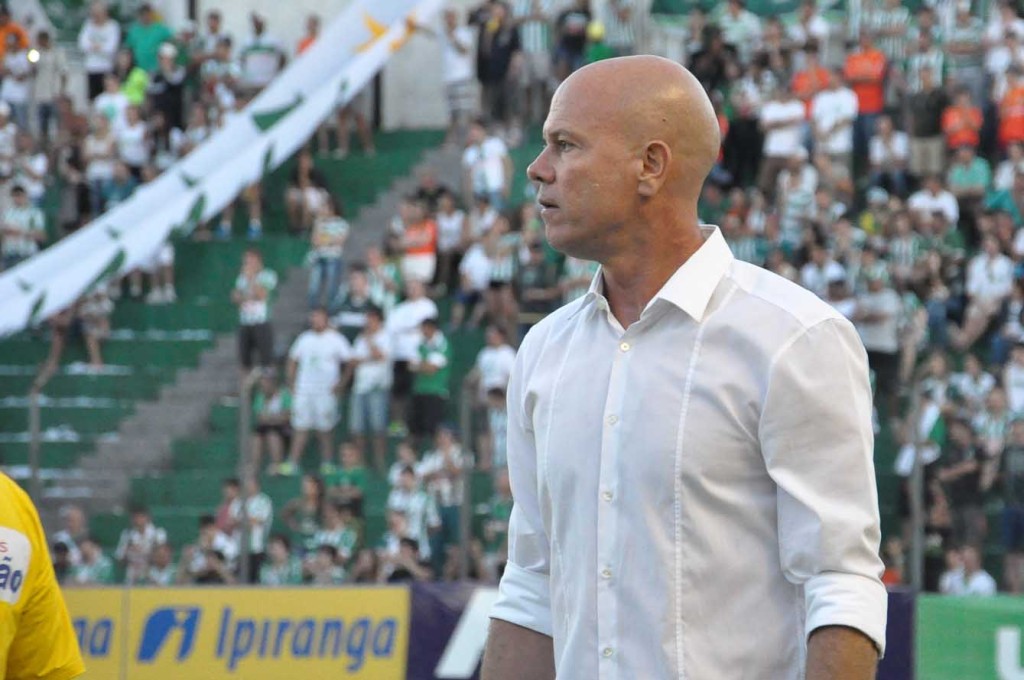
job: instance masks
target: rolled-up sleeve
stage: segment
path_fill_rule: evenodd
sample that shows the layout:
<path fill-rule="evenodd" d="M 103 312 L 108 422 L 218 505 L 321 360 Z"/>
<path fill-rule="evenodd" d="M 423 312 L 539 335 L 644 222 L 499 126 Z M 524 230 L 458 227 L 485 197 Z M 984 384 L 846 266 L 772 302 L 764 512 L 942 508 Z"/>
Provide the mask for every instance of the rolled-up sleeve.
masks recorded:
<path fill-rule="evenodd" d="M 508 388 L 507 458 L 514 503 L 509 523 L 508 544 L 508 560 L 499 588 L 499 595 L 490 616 L 530 629 L 548 636 L 552 635 L 549 568 L 550 560 L 549 540 L 543 524 L 538 497 L 536 447 L 524 397 L 524 375 L 529 343 L 524 342 L 514 365 Z"/>
<path fill-rule="evenodd" d="M 759 434 L 767 471 L 777 485 L 777 513 L 781 565 L 787 580 L 804 587 L 806 607 L 806 635 L 821 627 L 835 625 L 852 627 L 866 634 L 884 653 L 887 593 L 880 579 L 883 567 L 879 554 L 880 526 L 873 460 L 872 402 L 865 351 L 853 326 L 844 319 L 827 319 L 805 330 L 777 355 L 772 363 Z"/>

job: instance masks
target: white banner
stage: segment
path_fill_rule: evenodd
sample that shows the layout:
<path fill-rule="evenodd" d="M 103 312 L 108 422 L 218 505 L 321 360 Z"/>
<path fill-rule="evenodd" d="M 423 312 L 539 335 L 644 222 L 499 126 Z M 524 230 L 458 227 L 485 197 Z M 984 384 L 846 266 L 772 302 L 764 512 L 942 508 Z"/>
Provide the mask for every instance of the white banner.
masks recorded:
<path fill-rule="evenodd" d="M 291 64 L 250 103 L 243 115 L 232 117 L 228 125 L 149 184 L 140 187 L 130 199 L 39 254 L 0 275 L 0 337 L 23 330 L 70 306 L 97 283 L 127 272 L 150 260 L 175 229 L 190 231 L 199 222 L 213 218 L 245 187 L 261 178 L 296 152 L 335 109 L 355 97 L 409 37 L 408 18 L 424 24 L 438 12 L 443 0 L 357 0 L 323 30 L 319 39 Z"/>

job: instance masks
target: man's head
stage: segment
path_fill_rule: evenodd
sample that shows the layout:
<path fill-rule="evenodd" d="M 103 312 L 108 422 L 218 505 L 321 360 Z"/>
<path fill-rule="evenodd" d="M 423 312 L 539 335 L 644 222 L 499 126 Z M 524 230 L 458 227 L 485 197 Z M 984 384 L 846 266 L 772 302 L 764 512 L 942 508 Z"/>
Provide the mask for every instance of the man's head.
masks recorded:
<path fill-rule="evenodd" d="M 99 545 L 93 538 L 86 538 L 78 545 L 81 553 L 83 562 L 87 564 L 92 564 L 99 558 L 102 553 L 101 547 Z"/>
<path fill-rule="evenodd" d="M 487 137 L 487 131 L 486 122 L 482 119 L 476 119 L 470 124 L 467 135 L 467 142 L 471 145 L 481 144 Z"/>
<path fill-rule="evenodd" d="M 433 338 L 438 331 L 439 327 L 439 322 L 437 318 L 433 317 L 429 317 L 421 322 L 420 327 L 421 332 L 425 339 L 429 340 Z"/>
<path fill-rule="evenodd" d="M 275 533 L 270 538 L 268 542 L 268 554 L 272 562 L 276 564 L 282 564 L 286 562 L 290 556 L 290 540 L 285 534 Z"/>
<path fill-rule="evenodd" d="M 222 17 L 221 13 L 217 10 L 210 10 L 206 16 L 206 23 L 208 32 L 212 34 L 219 33 L 221 27 Z"/>
<path fill-rule="evenodd" d="M 264 17 L 257 12 L 252 12 L 250 15 L 250 20 L 253 32 L 256 36 L 262 35 L 266 27 L 266 21 Z"/>
<path fill-rule="evenodd" d="M 486 330 L 486 342 L 489 347 L 498 347 L 507 344 L 507 335 L 503 328 L 496 325 L 489 325 Z"/>
<path fill-rule="evenodd" d="M 366 270 L 364 266 L 353 266 L 349 275 L 349 290 L 352 295 L 358 298 L 366 298 L 369 293 L 369 282 Z"/>
<path fill-rule="evenodd" d="M 319 15 L 315 14 L 311 14 L 307 17 L 306 24 L 306 30 L 308 35 L 316 37 L 315 36 L 319 35 L 321 22 Z"/>
<path fill-rule="evenodd" d="M 64 529 L 73 537 L 82 533 L 86 528 L 86 521 L 84 512 L 78 505 L 68 505 L 61 509 L 61 514 Z"/>
<path fill-rule="evenodd" d="M 420 281 L 413 279 L 411 279 L 406 282 L 406 298 L 412 300 L 417 300 L 422 298 L 425 296 L 426 290 L 425 285 Z"/>
<path fill-rule="evenodd" d="M 168 567 L 171 563 L 173 554 L 171 546 L 166 543 L 156 545 L 150 557 L 151 566 L 161 569 Z"/>
<path fill-rule="evenodd" d="M 148 509 L 143 507 L 137 507 L 131 511 L 131 523 L 133 528 L 140 531 L 144 530 L 150 524 L 150 515 Z"/>
<path fill-rule="evenodd" d="M 459 26 L 459 16 L 457 11 L 453 8 L 447 8 L 444 12 L 444 19 L 445 27 L 450 30 L 453 30 Z"/>
<path fill-rule="evenodd" d="M 90 4 L 89 15 L 91 20 L 96 23 L 104 23 L 107 19 L 109 15 L 108 7 L 106 2 L 98 0 Z"/>
<path fill-rule="evenodd" d="M 137 15 L 139 23 L 146 25 L 153 23 L 155 19 L 153 9 L 151 5 L 147 3 L 144 3 L 139 6 Z"/>
<path fill-rule="evenodd" d="M 255 248 L 251 248 L 246 250 L 243 256 L 243 271 L 255 273 L 261 271 L 263 267 L 263 260 L 261 252 Z"/>
<path fill-rule="evenodd" d="M 27 192 L 24 186 L 20 184 L 15 184 L 10 191 L 13 204 L 20 208 L 26 207 L 29 203 Z"/>
<path fill-rule="evenodd" d="M 964 569 L 966 574 L 972 574 L 982 569 L 980 554 L 977 548 L 973 546 L 966 546 L 961 550 Z"/>
<path fill-rule="evenodd" d="M 379 307 L 372 305 L 366 309 L 366 321 L 365 330 L 371 334 L 377 333 L 383 326 L 383 314 Z"/>
<path fill-rule="evenodd" d="M 411 465 L 402 468 L 399 477 L 399 485 L 402 490 L 411 492 L 416 489 L 417 481 L 415 470 Z"/>
<path fill-rule="evenodd" d="M 546 147 L 528 168 L 529 179 L 538 184 L 538 199 L 550 244 L 569 255 L 599 261 L 606 259 L 632 240 L 644 237 L 642 225 L 670 221 L 676 225 L 697 226 L 696 205 L 704 181 L 714 164 L 720 148 L 719 125 L 711 103 L 699 81 L 681 65 L 661 57 L 639 56 L 605 60 L 586 66 L 567 78 L 555 93 L 545 125 Z M 618 96 L 606 96 L 613 90 Z"/>
<path fill-rule="evenodd" d="M 326 309 L 322 307 L 317 307 L 310 312 L 310 325 L 312 330 L 316 333 L 321 333 L 328 329 L 328 315 Z"/>
<path fill-rule="evenodd" d="M 969 165 L 974 161 L 975 155 L 975 150 L 973 146 L 968 144 L 961 144 L 956 150 L 956 161 L 960 164 L 965 165 Z"/>
<path fill-rule="evenodd" d="M 236 478 L 233 477 L 224 479 L 222 483 L 222 498 L 228 502 L 232 501 L 239 497 L 240 493 L 240 481 Z"/>

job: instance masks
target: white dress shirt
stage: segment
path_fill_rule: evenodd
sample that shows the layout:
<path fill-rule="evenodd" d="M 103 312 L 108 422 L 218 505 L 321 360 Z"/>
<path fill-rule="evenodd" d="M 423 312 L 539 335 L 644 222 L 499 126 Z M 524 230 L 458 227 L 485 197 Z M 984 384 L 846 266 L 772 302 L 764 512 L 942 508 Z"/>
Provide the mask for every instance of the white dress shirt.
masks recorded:
<path fill-rule="evenodd" d="M 871 398 L 865 352 L 852 325 L 811 293 L 767 271 L 734 259 L 718 229 L 708 228 L 706 242 L 673 276 L 626 331 L 609 312 L 599 272 L 586 296 L 558 310 L 532 329 L 520 349 L 508 392 L 508 462 L 515 502 L 509 528 L 509 559 L 492 616 L 553 637 L 556 668 L 560 679 L 802 678 L 808 633 L 824 625 L 856 627 L 883 649 L 887 602 L 878 553 L 880 534 L 872 455 Z"/>

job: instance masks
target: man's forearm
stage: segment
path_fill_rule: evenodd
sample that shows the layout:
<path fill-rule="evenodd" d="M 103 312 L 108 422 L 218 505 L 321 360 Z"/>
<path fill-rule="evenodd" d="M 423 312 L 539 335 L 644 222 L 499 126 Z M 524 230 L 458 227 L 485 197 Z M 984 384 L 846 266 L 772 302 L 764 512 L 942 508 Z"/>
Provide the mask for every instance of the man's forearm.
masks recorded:
<path fill-rule="evenodd" d="M 532 680 L 554 680 L 555 676 L 553 642 L 550 637 L 500 619 L 491 619 L 488 640 L 484 658 L 481 680 L 517 680 L 528 677 Z"/>
<path fill-rule="evenodd" d="M 878 652 L 873 642 L 863 633 L 855 629 L 843 626 L 826 626 L 813 631 L 808 643 L 806 680 L 871 680 L 875 679 L 878 660 Z"/>

